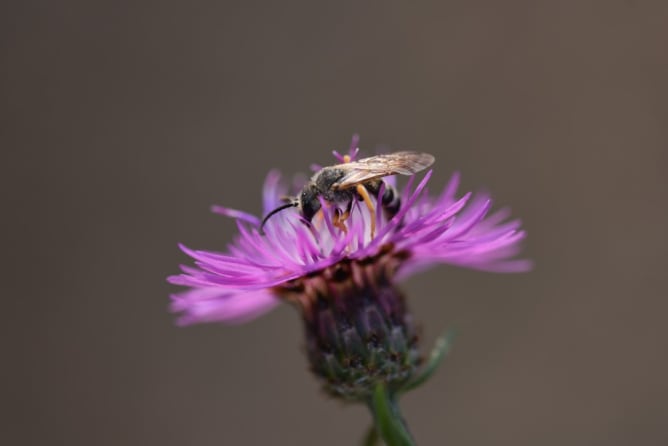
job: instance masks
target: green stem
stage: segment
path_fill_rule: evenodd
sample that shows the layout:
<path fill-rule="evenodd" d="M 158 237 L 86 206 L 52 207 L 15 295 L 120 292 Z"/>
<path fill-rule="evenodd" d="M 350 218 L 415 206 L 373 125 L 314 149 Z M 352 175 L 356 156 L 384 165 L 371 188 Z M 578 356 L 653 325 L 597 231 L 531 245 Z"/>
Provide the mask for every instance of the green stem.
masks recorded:
<path fill-rule="evenodd" d="M 410 433 L 400 413 L 398 405 L 395 398 L 383 384 L 378 384 L 375 389 L 369 405 L 373 415 L 377 431 L 387 446 L 414 446 L 414 442 Z"/>
<path fill-rule="evenodd" d="M 379 442 L 378 432 L 375 426 L 376 425 L 371 425 L 368 429 L 362 442 L 362 446 L 378 446 Z"/>

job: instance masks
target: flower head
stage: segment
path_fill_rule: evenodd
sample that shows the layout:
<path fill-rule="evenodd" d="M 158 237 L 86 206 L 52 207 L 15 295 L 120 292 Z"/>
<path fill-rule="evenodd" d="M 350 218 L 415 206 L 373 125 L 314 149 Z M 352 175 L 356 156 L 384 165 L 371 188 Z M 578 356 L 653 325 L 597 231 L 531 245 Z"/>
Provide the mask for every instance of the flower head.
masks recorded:
<path fill-rule="evenodd" d="M 312 167 L 318 172 L 305 187 L 289 190 L 276 171 L 268 175 L 263 190 L 263 219 L 238 210 L 214 205 L 213 212 L 235 218 L 239 232 L 225 252 L 194 250 L 181 245 L 181 249 L 194 259 L 195 266 L 182 266 L 182 273 L 168 278 L 171 284 L 186 286 L 189 290 L 172 296 L 172 310 L 181 313 L 180 324 L 220 321 L 242 322 L 264 314 L 283 300 L 300 307 L 306 336 L 306 351 L 313 373 L 320 378 L 326 391 L 335 396 L 349 400 L 366 402 L 372 410 L 386 444 L 412 444 L 394 402 L 397 394 L 411 389 L 425 381 L 445 351 L 445 343 L 440 342 L 428 365 L 417 374 L 422 361 L 416 327 L 396 281 L 432 265 L 440 263 L 496 272 L 520 272 L 530 269 L 529 261 L 513 259 L 525 234 L 518 220 L 506 221 L 509 214 L 506 209 L 490 214 L 491 200 L 486 194 L 457 194 L 459 175 L 454 174 L 442 192 L 432 197 L 426 188 L 433 171 L 429 171 L 419 180 L 414 174 L 400 193 L 396 192 L 395 178 L 386 176 L 353 181 L 350 189 L 342 187 L 331 192 L 317 182 L 323 172 L 352 171 L 367 161 L 323 170 L 317 166 Z M 430 155 L 404 152 L 372 159 L 421 160 L 409 173 L 421 170 L 434 160 Z M 355 137 L 348 156 L 334 153 L 340 163 L 350 163 L 357 155 L 357 141 Z M 284 200 L 289 191 L 298 194 L 299 198 Z M 405 440 L 395 442 L 395 434 Z"/>
<path fill-rule="evenodd" d="M 372 197 L 374 208 L 368 208 L 363 201 L 355 201 L 344 231 L 335 225 L 336 214 L 341 212 L 334 203 L 325 203 L 321 196 L 322 210 L 310 224 L 304 224 L 298 209 L 288 209 L 273 216 L 261 231 L 259 217 L 241 211 L 213 205 L 212 211 L 235 219 L 239 233 L 225 252 L 194 250 L 182 245 L 181 249 L 195 260 L 195 267 L 182 266 L 182 273 L 168 278 L 170 283 L 190 287 L 188 291 L 173 295 L 172 310 L 181 313 L 180 324 L 220 321 L 229 322 L 243 322 L 254 318 L 274 308 L 284 294 L 282 290 L 301 278 L 314 275 L 344 261 L 360 261 L 377 256 L 381 252 L 390 253 L 396 258 L 394 272 L 401 279 L 434 264 L 442 263 L 483 270 L 501 272 L 520 272 L 530 268 L 529 261 L 513 259 L 525 234 L 518 220 L 505 221 L 508 216 L 507 209 L 489 215 L 492 202 L 488 195 L 467 193 L 458 197 L 459 175 L 455 173 L 440 194 L 431 197 L 426 188 L 433 171 L 429 171 L 419 180 L 413 175 L 401 193 L 401 206 L 396 215 L 388 219 L 378 204 L 378 197 Z M 282 204 L 281 199 L 291 192 L 275 170 L 266 177 L 263 189 L 263 210 L 265 215 Z M 355 159 L 358 150 L 354 139 L 348 159 Z M 370 226 L 374 217 L 378 226 L 372 238 Z M 387 188 L 395 185 L 394 177 L 385 177 Z M 345 158 L 334 152 L 340 163 Z M 384 184 L 378 196 L 383 195 Z"/>

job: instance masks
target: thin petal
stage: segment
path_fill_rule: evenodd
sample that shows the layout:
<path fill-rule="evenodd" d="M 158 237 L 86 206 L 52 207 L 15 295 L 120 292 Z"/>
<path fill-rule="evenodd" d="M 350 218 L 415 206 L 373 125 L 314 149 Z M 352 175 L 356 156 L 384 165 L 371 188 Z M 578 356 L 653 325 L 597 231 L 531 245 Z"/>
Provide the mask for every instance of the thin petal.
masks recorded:
<path fill-rule="evenodd" d="M 260 226 L 260 219 L 253 215 L 242 211 L 238 210 L 217 205 L 213 205 L 211 208 L 211 212 L 221 215 L 245 221 L 256 227 Z"/>
<path fill-rule="evenodd" d="M 187 325 L 205 322 L 217 322 L 239 323 L 246 322 L 264 314 L 274 308 L 281 301 L 272 294 L 265 290 L 249 291 L 251 292 L 221 290 L 217 288 L 196 288 L 185 292 L 172 295 L 172 311 L 181 313 L 179 320 L 179 325 Z"/>

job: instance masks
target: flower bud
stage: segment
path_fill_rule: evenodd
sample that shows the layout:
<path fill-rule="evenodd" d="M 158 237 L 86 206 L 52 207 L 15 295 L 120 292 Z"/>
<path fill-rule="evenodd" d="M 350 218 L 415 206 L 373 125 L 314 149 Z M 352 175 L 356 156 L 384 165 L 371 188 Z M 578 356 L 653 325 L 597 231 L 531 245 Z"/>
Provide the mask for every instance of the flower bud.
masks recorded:
<path fill-rule="evenodd" d="M 391 257 L 378 257 L 371 260 L 342 262 L 300 282 L 288 291 L 284 289 L 284 295 L 301 307 L 305 331 L 307 353 L 313 373 L 322 380 L 326 391 L 334 396 L 349 400 L 368 400 L 376 384 L 383 383 L 389 390 L 398 389 L 412 377 L 421 360 L 418 348 L 418 338 L 412 318 L 406 307 L 403 295 L 391 280 L 395 267 Z"/>

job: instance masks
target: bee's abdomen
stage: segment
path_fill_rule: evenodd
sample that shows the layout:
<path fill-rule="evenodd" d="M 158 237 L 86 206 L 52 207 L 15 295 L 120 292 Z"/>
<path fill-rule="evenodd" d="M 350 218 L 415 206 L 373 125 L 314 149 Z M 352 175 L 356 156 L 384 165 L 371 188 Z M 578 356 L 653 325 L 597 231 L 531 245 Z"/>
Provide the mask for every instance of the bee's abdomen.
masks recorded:
<path fill-rule="evenodd" d="M 387 184 L 381 200 L 381 204 L 385 213 L 386 218 L 389 220 L 397 214 L 399 210 L 401 205 L 401 201 L 400 197 L 395 188 Z"/>

